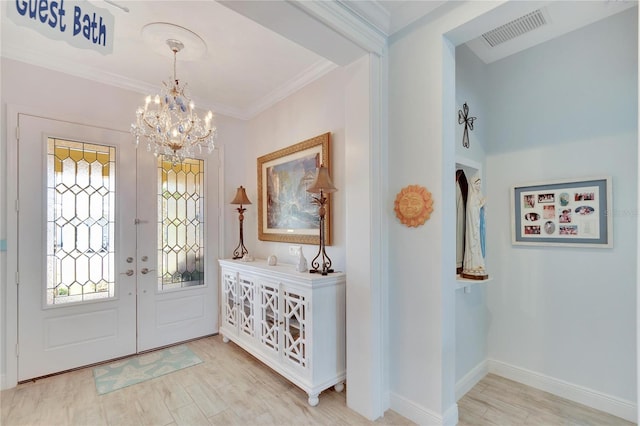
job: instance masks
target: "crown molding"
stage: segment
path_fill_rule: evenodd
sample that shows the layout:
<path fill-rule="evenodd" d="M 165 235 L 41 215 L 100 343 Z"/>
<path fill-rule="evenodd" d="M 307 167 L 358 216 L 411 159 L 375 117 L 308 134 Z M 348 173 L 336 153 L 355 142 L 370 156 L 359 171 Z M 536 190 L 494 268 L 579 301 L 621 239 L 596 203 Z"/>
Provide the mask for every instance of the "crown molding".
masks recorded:
<path fill-rule="evenodd" d="M 367 22 L 378 31 L 386 36 L 390 35 L 391 31 L 391 14 L 385 7 L 380 4 L 378 0 L 361 1 L 335 0 L 344 7 L 361 17 L 366 22 Z"/>
<path fill-rule="evenodd" d="M 387 37 L 384 32 L 343 2 L 333 1 L 304 1 L 296 0 L 291 3 L 334 30 L 368 52 L 382 56 L 385 54 L 387 43 Z"/>
<path fill-rule="evenodd" d="M 23 49 L 19 49 L 9 46 L 8 48 L 4 48 L 1 57 L 18 61 L 81 78 L 141 93 L 146 93 L 159 90 L 158 87 L 139 81 L 108 72 L 88 66 L 81 62 L 68 61 L 55 57 L 31 50 Z"/>
<path fill-rule="evenodd" d="M 327 60 L 322 60 L 317 62 L 310 67 L 291 79 L 285 84 L 272 91 L 261 99 L 253 103 L 246 111 L 246 119 L 250 119 L 274 105 L 278 102 L 286 98 L 299 90 L 337 68 L 337 65 Z"/>
<path fill-rule="evenodd" d="M 323 23 L 364 50 L 382 56 L 386 53 L 387 40 L 385 29 L 389 24 L 389 13 L 376 1 L 372 1 L 370 6 L 365 6 L 368 2 L 349 2 L 345 0 L 323 1 L 319 0 L 307 1 L 294 0 L 289 2 L 303 12 Z M 158 86 L 99 69 L 92 68 L 83 63 L 70 60 L 62 61 L 57 57 L 36 52 L 30 49 L 16 49 L 9 46 L 1 51 L 1 57 L 22 62 L 115 87 L 143 94 L 153 93 L 158 90 Z M 323 59 L 302 72 L 281 86 L 276 88 L 262 98 L 245 108 L 241 108 L 194 98 L 194 102 L 202 109 L 210 109 L 217 114 L 243 120 L 249 120 L 278 102 L 338 67 L 333 62 Z"/>
<path fill-rule="evenodd" d="M 56 60 L 46 55 L 38 54 L 34 52 L 20 49 L 14 49 L 10 47 L 2 50 L 2 57 L 22 62 L 115 87 L 139 93 L 144 95 L 157 92 L 160 86 L 150 84 L 93 68 L 80 63 Z M 198 109 L 211 110 L 218 114 L 242 120 L 249 120 L 278 102 L 335 69 L 338 66 L 327 60 L 321 60 L 291 79 L 285 84 L 275 89 L 246 108 L 239 108 L 219 103 L 215 103 L 194 97 L 194 102 L 198 105 Z"/>
<path fill-rule="evenodd" d="M 96 82 L 146 95 L 150 93 L 156 93 L 159 89 L 159 85 L 153 85 L 137 80 L 128 78 L 123 76 L 87 66 L 82 63 L 70 61 L 62 61 L 58 58 L 53 57 L 32 51 L 23 49 L 15 49 L 10 46 L 2 50 L 2 57 L 55 71 Z M 243 109 L 205 101 L 194 97 L 194 101 L 199 109 L 209 109 L 218 114 L 240 119 L 247 120 L 248 114 Z"/>

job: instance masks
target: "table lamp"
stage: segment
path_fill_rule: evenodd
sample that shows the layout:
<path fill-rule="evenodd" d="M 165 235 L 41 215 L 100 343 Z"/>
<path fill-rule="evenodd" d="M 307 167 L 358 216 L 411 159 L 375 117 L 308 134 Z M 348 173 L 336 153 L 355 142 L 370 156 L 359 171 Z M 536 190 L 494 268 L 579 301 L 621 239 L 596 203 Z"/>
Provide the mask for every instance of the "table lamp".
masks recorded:
<path fill-rule="evenodd" d="M 308 192 L 320 195 L 313 197 L 313 203 L 319 206 L 318 215 L 319 213 L 319 249 L 318 253 L 311 263 L 310 273 L 319 273 L 323 275 L 334 272 L 331 268 L 332 263 L 325 251 L 325 217 L 326 211 L 325 206 L 328 199 L 324 194 L 336 192 L 337 188 L 333 184 L 329 175 L 328 169 L 322 164 L 317 170 L 316 178 L 312 185 L 306 190 Z"/>
<path fill-rule="evenodd" d="M 233 259 L 243 258 L 248 251 L 244 245 L 243 240 L 243 223 L 244 217 L 243 213 L 247 210 L 243 206 L 251 203 L 246 194 L 245 188 L 241 185 L 237 190 L 235 197 L 230 204 L 235 205 L 240 205 L 237 209 L 239 216 L 239 243 L 233 253 Z"/>

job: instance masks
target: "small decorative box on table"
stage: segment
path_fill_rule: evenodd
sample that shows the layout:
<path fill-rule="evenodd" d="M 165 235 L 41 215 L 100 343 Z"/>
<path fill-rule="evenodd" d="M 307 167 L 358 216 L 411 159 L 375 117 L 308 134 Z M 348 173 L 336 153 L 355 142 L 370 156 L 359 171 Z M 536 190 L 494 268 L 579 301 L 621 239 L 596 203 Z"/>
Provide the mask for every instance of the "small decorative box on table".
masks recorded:
<path fill-rule="evenodd" d="M 345 295 L 346 275 L 342 273 L 333 273 L 326 276 L 304 272 L 297 272 L 294 265 L 279 264 L 270 267 L 264 259 L 247 262 L 237 260 L 219 260 L 221 272 L 221 308 L 222 318 L 220 331 L 224 342 L 231 340 L 306 392 L 310 406 L 317 406 L 320 392 L 332 386 L 338 391 L 342 391 L 346 375 L 345 334 Z"/>

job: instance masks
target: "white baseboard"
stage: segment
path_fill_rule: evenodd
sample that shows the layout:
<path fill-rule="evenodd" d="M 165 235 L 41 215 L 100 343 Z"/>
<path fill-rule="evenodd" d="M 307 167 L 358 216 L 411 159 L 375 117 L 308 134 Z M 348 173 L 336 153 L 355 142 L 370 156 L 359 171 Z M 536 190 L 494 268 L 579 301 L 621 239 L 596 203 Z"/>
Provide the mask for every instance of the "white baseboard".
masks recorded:
<path fill-rule="evenodd" d="M 553 394 L 567 399 L 596 409 L 622 418 L 632 422 L 637 422 L 637 404 L 631 401 L 625 400 L 542 374 L 494 360 L 487 360 L 488 372 Z"/>
<path fill-rule="evenodd" d="M 455 393 L 456 401 L 457 401 L 461 398 L 479 382 L 483 378 L 487 375 L 489 371 L 488 366 L 488 361 L 484 360 L 467 373 L 467 374 L 456 383 Z"/>
<path fill-rule="evenodd" d="M 495 360 L 485 360 L 477 365 L 456 383 L 456 400 L 458 400 L 477 384 L 486 374 L 491 373 L 550 393 L 616 416 L 637 424 L 637 405 L 631 401 L 625 400 L 555 378 Z M 455 425 L 458 420 L 458 408 L 456 403 L 441 416 L 397 394 L 389 393 L 389 400 L 391 409 L 420 425 Z"/>
<path fill-rule="evenodd" d="M 456 403 L 454 403 L 443 413 L 442 420 L 442 426 L 453 426 L 457 425 L 459 418 L 458 407 Z"/>
<path fill-rule="evenodd" d="M 408 399 L 392 392 L 390 394 L 390 408 L 399 414 L 420 425 L 439 426 L 453 426 L 457 424 L 458 420 L 458 409 L 457 404 L 453 404 L 442 416 L 424 407 L 423 407 Z"/>

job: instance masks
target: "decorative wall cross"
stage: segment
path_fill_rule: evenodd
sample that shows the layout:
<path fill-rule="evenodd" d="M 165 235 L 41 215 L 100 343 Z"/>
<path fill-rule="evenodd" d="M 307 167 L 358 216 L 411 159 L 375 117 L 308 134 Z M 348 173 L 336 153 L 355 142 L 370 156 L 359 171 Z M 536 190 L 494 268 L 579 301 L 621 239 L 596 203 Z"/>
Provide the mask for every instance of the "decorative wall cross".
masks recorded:
<path fill-rule="evenodd" d="M 469 142 L 468 129 L 473 131 L 474 127 L 474 122 L 476 119 L 476 117 L 469 117 L 469 108 L 466 102 L 463 105 L 463 109 L 458 111 L 458 120 L 459 124 L 464 124 L 465 125 L 463 134 L 463 138 L 462 143 L 465 148 L 469 148 Z"/>

